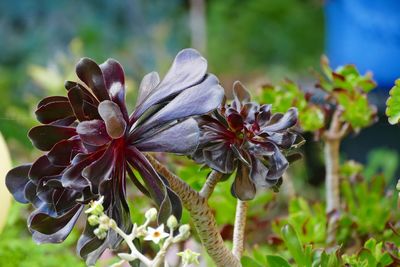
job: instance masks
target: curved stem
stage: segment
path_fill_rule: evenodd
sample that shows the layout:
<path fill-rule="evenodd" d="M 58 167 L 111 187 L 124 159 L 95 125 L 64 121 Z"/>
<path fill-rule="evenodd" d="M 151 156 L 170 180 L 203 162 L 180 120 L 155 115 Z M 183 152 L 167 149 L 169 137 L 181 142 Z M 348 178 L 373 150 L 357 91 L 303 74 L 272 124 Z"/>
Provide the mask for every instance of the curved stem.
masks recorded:
<path fill-rule="evenodd" d="M 137 258 L 147 266 L 151 266 L 152 262 L 152 261 L 138 251 L 133 243 L 133 238 L 132 238 L 123 231 L 117 226 L 111 228 L 116 232 L 123 238 L 130 249 L 131 251 L 130 256 L 133 258 Z"/>
<path fill-rule="evenodd" d="M 146 153 L 146 156 L 155 169 L 166 178 L 174 192 L 180 197 L 185 208 L 189 211 L 194 224 L 204 247 L 217 266 L 226 267 L 226 266 L 233 267 L 239 267 L 241 266 L 240 262 L 225 245 L 223 240 L 217 228 L 216 222 L 212 211 L 208 205 L 207 200 L 176 175 L 171 172 L 163 165 L 150 155 Z"/>
<path fill-rule="evenodd" d="M 200 195 L 206 199 L 208 199 L 211 195 L 213 192 L 215 187 L 220 180 L 222 178 L 223 174 L 214 170 L 209 174 L 205 183 L 199 193 Z"/>
<path fill-rule="evenodd" d="M 235 256 L 239 259 L 241 258 L 244 250 L 244 234 L 246 223 L 247 212 L 248 204 L 246 201 L 237 200 L 236 213 L 234 226 L 233 239 L 233 246 L 232 251 Z"/>

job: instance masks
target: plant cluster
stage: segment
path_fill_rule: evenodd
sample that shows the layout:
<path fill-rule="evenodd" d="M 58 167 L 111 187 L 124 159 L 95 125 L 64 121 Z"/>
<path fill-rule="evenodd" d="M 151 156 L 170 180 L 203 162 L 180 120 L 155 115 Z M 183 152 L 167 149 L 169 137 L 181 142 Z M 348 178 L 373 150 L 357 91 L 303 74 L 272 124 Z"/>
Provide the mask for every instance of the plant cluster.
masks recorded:
<path fill-rule="evenodd" d="M 340 142 L 349 132 L 357 132 L 375 121 L 375 108 L 368 102 L 367 93 L 376 86 L 370 74 L 360 75 L 354 66 L 348 65 L 332 70 L 326 58 L 322 58 L 322 74 L 317 74 L 317 86 L 324 98 L 324 103 L 315 102 L 312 95 L 305 93 L 293 82 L 286 80 L 277 86 L 265 85 L 258 98 L 269 104 L 262 104 L 252 101 L 249 91 L 239 81 L 233 84 L 233 101 L 228 101 L 218 80 L 213 74 L 207 73 L 207 61 L 194 49 L 186 49 L 178 53 L 170 69 L 162 80 L 155 71 L 147 74 L 140 83 L 135 109 L 129 115 L 125 96 L 126 86 L 123 68 L 117 61 L 110 59 L 100 65 L 87 58 L 81 59 L 76 66 L 77 82 L 66 81 L 67 96 L 50 96 L 39 102 L 35 114 L 41 125 L 33 127 L 28 134 L 34 146 L 44 153 L 35 162 L 16 167 L 7 174 L 6 185 L 17 201 L 35 207 L 28 219 L 28 227 L 37 243 L 59 243 L 64 241 L 74 228 L 80 216 L 86 216 L 86 226 L 77 243 L 77 253 L 93 266 L 106 249 L 118 250 L 124 241 L 130 251 L 116 254 L 120 259 L 114 266 L 128 263 L 134 266 L 168 266 L 166 254 L 170 247 L 188 239 L 190 235 L 189 224 L 178 226 L 182 215 L 182 206 L 187 210 L 202 245 L 217 266 L 327 266 L 387 266 L 399 263 L 399 216 L 391 212 L 396 208 L 397 194 L 385 189 L 389 186 L 382 174 L 366 178 L 362 165 L 351 161 L 341 165 L 339 160 Z M 301 157 L 297 150 L 304 142 L 298 130 L 311 131 L 324 142 L 326 166 L 326 207 L 320 203 L 309 204 L 304 198 L 294 198 L 289 203 L 289 214 L 271 220 L 273 246 L 265 252 L 248 249 L 248 256 L 242 256 L 246 247 L 245 238 L 246 219 L 250 203 L 266 205 L 273 197 L 261 192 L 262 188 L 278 192 L 290 163 Z M 230 192 L 237 202 L 232 234 L 233 250 L 226 247 L 224 236 L 218 228 L 215 215 L 209 204 L 209 198 L 232 176 Z M 197 175 L 202 172 L 181 171 L 180 174 L 196 175 L 197 186 L 191 187 L 189 179 L 182 179 L 170 170 L 159 155 L 148 152 L 164 152 L 187 156 L 207 171 L 206 179 L 199 182 Z M 138 219 L 130 217 L 136 201 L 127 194 L 131 185 L 154 202 L 155 208 L 149 209 L 142 224 L 134 223 Z M 388 102 L 388 112 L 391 122 L 398 122 L 397 98 L 399 85 L 397 83 Z M 199 254 L 190 250 L 177 252 L 184 266 L 198 263 Z M 140 248 L 148 240 L 159 246 L 154 258 Z"/>

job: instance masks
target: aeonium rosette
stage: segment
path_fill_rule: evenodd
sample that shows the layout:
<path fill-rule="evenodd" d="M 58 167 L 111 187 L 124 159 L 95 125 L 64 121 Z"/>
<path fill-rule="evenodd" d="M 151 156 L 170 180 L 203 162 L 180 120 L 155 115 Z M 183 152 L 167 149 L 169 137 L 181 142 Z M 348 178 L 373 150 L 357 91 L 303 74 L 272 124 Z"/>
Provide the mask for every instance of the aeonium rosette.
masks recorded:
<path fill-rule="evenodd" d="M 172 214 L 179 219 L 181 215 L 181 207 L 179 199 L 164 180 L 157 173 L 142 152 L 169 152 L 187 155 L 193 153 L 199 143 L 199 131 L 197 123 L 191 116 L 204 114 L 216 108 L 222 100 L 224 93 L 216 77 L 207 73 L 207 61 L 194 49 L 184 49 L 177 55 L 170 69 L 161 82 L 156 72 L 152 72 L 144 77 L 140 85 L 136 107 L 130 116 L 125 105 L 125 88 L 124 71 L 117 61 L 110 59 L 100 65 L 87 58 L 80 59 L 76 67 L 76 74 L 82 82 L 66 82 L 67 96 L 54 96 L 48 97 L 39 102 L 36 112 L 37 119 L 43 124 L 30 129 L 29 137 L 36 148 L 46 153 L 31 164 L 22 165 L 13 169 L 7 174 L 6 185 L 17 201 L 24 203 L 31 203 L 35 208 L 28 220 L 28 225 L 35 241 L 39 243 L 53 243 L 62 242 L 69 234 L 86 204 L 100 195 L 104 197 L 104 213 L 117 222 L 118 226 L 126 232 L 132 228 L 126 197 L 127 176 L 145 194 L 152 198 L 159 207 L 159 220 L 164 221 Z M 111 230 L 103 241 L 99 239 L 93 233 L 94 228 L 87 224 L 84 232 L 78 242 L 78 254 L 87 259 L 88 264 L 93 264 L 106 248 L 116 248 L 122 240 Z M 140 174 L 141 180 L 136 177 L 134 170 Z"/>
<path fill-rule="evenodd" d="M 201 134 L 199 146 L 193 157 L 197 162 L 204 164 L 217 171 L 229 175 L 236 171 L 236 175 L 231 188 L 232 194 L 241 200 L 249 200 L 254 198 L 257 187 L 268 188 L 277 188 L 282 181 L 281 177 L 289 165 L 290 160 L 298 158 L 299 154 L 293 150 L 303 143 L 303 139 L 294 130 L 298 116 L 296 108 L 291 108 L 285 113 L 271 113 L 271 105 L 261 105 L 251 101 L 249 93 L 240 82 L 235 82 L 233 90 L 234 98 L 233 102 L 229 105 L 224 102 L 219 108 L 210 114 L 204 115 L 198 118 Z"/>

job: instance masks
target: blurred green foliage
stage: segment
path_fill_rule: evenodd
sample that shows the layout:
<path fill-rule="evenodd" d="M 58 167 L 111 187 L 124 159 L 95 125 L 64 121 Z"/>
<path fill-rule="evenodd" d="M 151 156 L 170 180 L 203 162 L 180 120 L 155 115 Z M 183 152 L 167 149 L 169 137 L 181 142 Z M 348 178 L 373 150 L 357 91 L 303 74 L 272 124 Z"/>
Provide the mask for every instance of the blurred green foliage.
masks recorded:
<path fill-rule="evenodd" d="M 318 106 L 309 102 L 304 91 L 303 92 L 297 84 L 289 80 L 285 80 L 276 85 L 264 85 L 262 88 L 258 97 L 261 103 L 271 103 L 273 112 L 287 112 L 288 109 L 292 107 L 297 107 L 299 114 L 299 126 L 305 131 L 315 131 L 323 127 L 325 122 L 325 115 L 323 110 Z"/>
<path fill-rule="evenodd" d="M 318 64 L 316 60 L 323 51 L 323 29 L 324 25 L 322 7 L 320 2 L 312 0 L 254 0 L 248 1 L 229 0 L 225 1 L 208 1 L 208 54 L 211 68 L 221 72 L 229 71 L 241 75 L 251 72 L 267 65 L 282 65 L 297 70 Z"/>
<path fill-rule="evenodd" d="M 74 230 L 64 243 L 60 244 L 47 244 L 39 245 L 32 241 L 31 235 L 28 231 L 26 225 L 26 217 L 28 214 L 25 206 L 20 204 L 14 203 L 8 217 L 5 229 L 0 235 L 0 266 L 5 267 L 52 267 L 56 266 L 63 267 L 77 266 L 75 267 L 85 266 L 84 262 L 77 256 L 74 249 L 79 233 Z"/>

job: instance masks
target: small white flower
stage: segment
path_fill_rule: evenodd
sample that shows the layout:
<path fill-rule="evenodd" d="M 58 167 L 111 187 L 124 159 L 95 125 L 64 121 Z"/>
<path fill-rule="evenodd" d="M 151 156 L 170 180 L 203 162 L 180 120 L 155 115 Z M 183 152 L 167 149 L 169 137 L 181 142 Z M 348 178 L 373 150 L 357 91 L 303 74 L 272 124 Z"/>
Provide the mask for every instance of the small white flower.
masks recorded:
<path fill-rule="evenodd" d="M 152 241 L 157 244 L 163 239 L 169 236 L 169 234 L 165 232 L 164 231 L 164 224 L 161 224 L 160 226 L 155 229 L 156 228 L 148 227 L 147 230 L 147 234 L 144 239 L 144 240 L 148 241 Z"/>
<path fill-rule="evenodd" d="M 177 253 L 178 256 L 182 257 L 182 263 L 185 267 L 186 266 L 190 264 L 194 264 L 198 265 L 199 263 L 199 259 L 200 254 L 189 249 L 186 249 L 185 251 Z"/>

